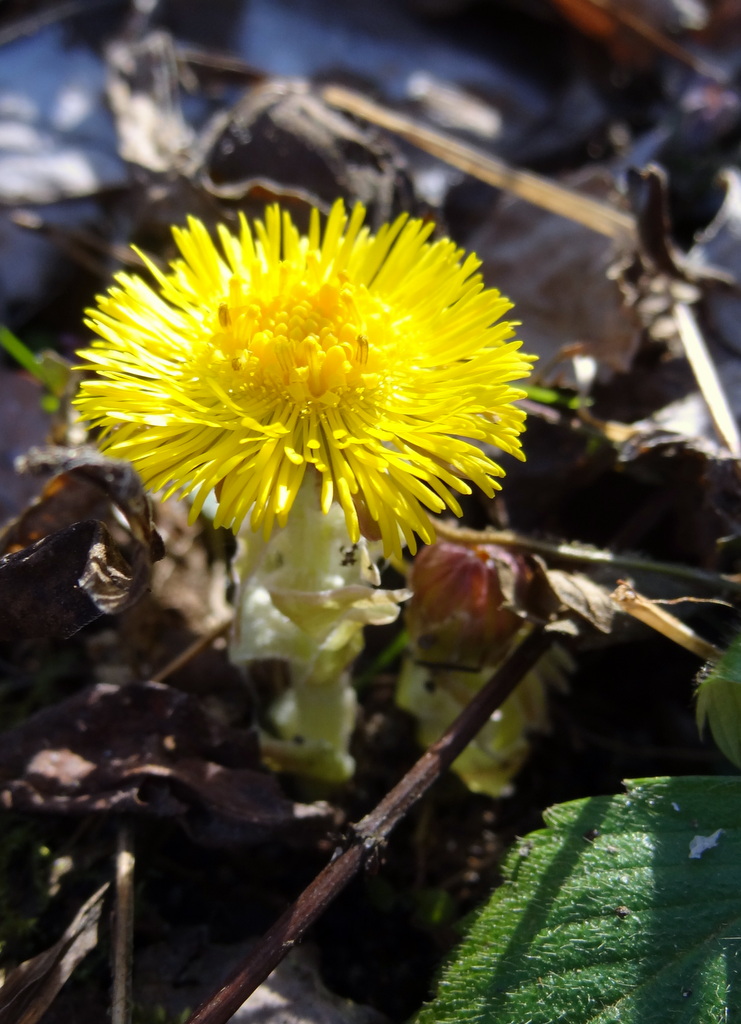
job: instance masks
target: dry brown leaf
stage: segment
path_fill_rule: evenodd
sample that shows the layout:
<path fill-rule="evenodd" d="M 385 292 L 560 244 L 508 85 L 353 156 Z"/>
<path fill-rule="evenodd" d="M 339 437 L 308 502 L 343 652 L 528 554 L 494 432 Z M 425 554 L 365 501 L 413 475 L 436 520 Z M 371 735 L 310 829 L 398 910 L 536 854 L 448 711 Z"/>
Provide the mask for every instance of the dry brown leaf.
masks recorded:
<path fill-rule="evenodd" d="M 102 615 L 120 612 L 137 600 L 147 587 L 150 565 L 143 559 L 138 559 L 134 568 L 128 564 L 104 523 L 94 520 L 87 520 L 58 531 L 28 547 L 0 558 L 0 641 L 44 637 L 68 638 Z"/>
<path fill-rule="evenodd" d="M 154 172 L 172 171 L 182 160 L 184 152 L 192 140 L 192 132 L 185 123 L 180 106 L 177 63 L 173 39 L 166 31 L 155 31 L 134 42 L 119 39 L 109 47 L 107 52 L 109 71 L 108 98 L 116 120 L 120 155 L 129 162 Z"/>
<path fill-rule="evenodd" d="M 545 576 L 550 587 L 563 606 L 603 633 L 611 633 L 615 611 L 615 607 L 611 599 L 609 590 L 581 573 L 572 573 L 557 569 L 544 568 Z"/>
<path fill-rule="evenodd" d="M 204 189 L 221 199 L 242 200 L 251 196 L 290 198 L 326 209 L 339 197 L 366 204 L 370 223 L 376 228 L 412 203 L 411 187 L 402 159 L 378 132 L 358 125 L 354 120 L 324 103 L 305 82 L 273 80 L 248 92 L 231 111 L 218 117 L 203 138 L 203 167 L 198 177 Z"/>
<path fill-rule="evenodd" d="M 107 882 L 86 901 L 57 943 L 40 954 L 21 964 L 9 973 L 0 991 L 0 1024 L 36 1024 L 42 1017 L 76 967 L 96 945 L 98 940 L 98 926 L 105 894 L 109 886 Z"/>
<path fill-rule="evenodd" d="M 79 512 L 80 504 L 91 499 L 84 496 L 80 500 L 79 487 L 92 488 L 92 493 L 105 495 L 126 517 L 133 536 L 150 547 L 154 561 L 163 556 L 162 546 L 153 524 L 149 499 L 131 463 L 106 457 L 92 446 L 69 448 L 51 446 L 43 448 L 32 448 L 16 462 L 17 471 L 33 475 L 54 472 L 54 476 L 45 487 L 37 503 L 30 507 L 3 535 L 0 543 L 5 551 L 24 546 L 48 534 L 53 530 L 82 518 Z M 40 512 L 42 524 L 35 523 Z"/>
<path fill-rule="evenodd" d="M 616 610 L 610 598 L 611 590 L 581 572 L 550 567 L 547 561 L 539 555 L 530 553 L 529 560 L 533 570 L 533 577 L 527 596 L 531 619 L 547 623 L 547 628 L 573 635 L 579 635 L 585 632 L 585 623 L 603 633 L 611 633 Z"/>
<path fill-rule="evenodd" d="M 39 499 L 7 527 L 0 540 L 0 551 L 7 552 L 0 560 L 0 640 L 49 636 L 69 637 L 101 615 L 121 612 L 137 601 L 148 588 L 152 563 L 164 555 L 162 543 L 154 527 L 149 502 L 138 476 L 129 464 L 105 458 L 94 449 L 33 449 L 25 458 L 25 467 L 36 473 L 56 469 L 57 473 L 46 485 Z M 131 536 L 125 555 L 103 520 L 112 502 L 127 518 Z"/>
<path fill-rule="evenodd" d="M 618 283 L 610 277 L 610 272 L 620 252 L 613 241 L 564 217 L 549 213 L 521 200 L 503 200 L 495 210 L 491 218 L 470 240 L 470 244 L 482 260 L 485 279 L 515 303 L 515 316 L 524 323 L 521 333 L 527 351 L 537 353 L 544 366 L 553 366 L 564 348 L 576 345 L 582 353 L 594 357 L 604 370 L 624 372 L 629 369 L 641 339 L 641 326 L 635 313 L 625 305 Z M 606 171 L 598 169 L 572 176 L 569 183 L 590 195 L 605 199 L 613 190 L 612 181 Z"/>
<path fill-rule="evenodd" d="M 20 810 L 72 814 L 114 812 L 176 818 L 197 840 L 214 845 L 248 844 L 279 835 L 301 834 L 304 826 L 324 822 L 324 809 L 294 805 L 283 797 L 273 777 L 259 770 L 255 735 L 222 726 L 206 714 L 198 700 L 161 683 L 143 682 L 120 686 L 101 683 L 38 713 L 0 738 L 0 806 Z"/>

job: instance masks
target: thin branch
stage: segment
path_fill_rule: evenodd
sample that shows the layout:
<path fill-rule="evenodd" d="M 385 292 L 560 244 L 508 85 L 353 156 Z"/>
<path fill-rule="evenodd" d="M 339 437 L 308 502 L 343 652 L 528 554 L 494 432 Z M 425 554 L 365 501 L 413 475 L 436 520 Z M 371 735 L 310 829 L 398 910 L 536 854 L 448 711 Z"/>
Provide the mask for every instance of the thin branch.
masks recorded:
<path fill-rule="evenodd" d="M 329 85 L 322 90 L 322 97 L 329 104 L 363 118 L 396 134 L 426 152 L 486 183 L 505 190 L 542 208 L 577 222 L 598 233 L 617 239 L 634 239 L 636 235 L 635 219 L 631 214 L 533 173 L 516 169 L 497 158 L 444 133 L 430 128 L 413 119 L 372 101 L 360 94 L 341 86 Z"/>
<path fill-rule="evenodd" d="M 115 906 L 112 942 L 113 976 L 112 993 L 111 1024 L 131 1024 L 132 1012 L 132 962 L 134 907 L 134 869 L 135 865 L 133 831 L 131 824 L 125 821 L 120 824 L 117 837 Z"/>
<path fill-rule="evenodd" d="M 694 567 L 642 558 L 634 555 L 614 553 L 573 542 L 551 541 L 531 537 L 508 530 L 489 529 L 477 530 L 455 526 L 444 521 L 435 521 L 436 533 L 442 538 L 465 545 L 495 544 L 505 547 L 513 547 L 562 561 L 609 567 L 616 571 L 651 572 L 727 593 L 741 594 L 741 580 Z"/>
<path fill-rule="evenodd" d="M 244 961 L 215 994 L 204 1002 L 188 1020 L 186 1024 L 226 1024 L 247 998 L 265 979 L 381 845 L 398 822 L 450 765 L 552 643 L 551 635 L 537 629 L 529 634 L 465 708 L 440 740 L 429 749 L 377 807 L 354 827 L 350 846 L 327 865 L 287 911 L 283 914 Z"/>

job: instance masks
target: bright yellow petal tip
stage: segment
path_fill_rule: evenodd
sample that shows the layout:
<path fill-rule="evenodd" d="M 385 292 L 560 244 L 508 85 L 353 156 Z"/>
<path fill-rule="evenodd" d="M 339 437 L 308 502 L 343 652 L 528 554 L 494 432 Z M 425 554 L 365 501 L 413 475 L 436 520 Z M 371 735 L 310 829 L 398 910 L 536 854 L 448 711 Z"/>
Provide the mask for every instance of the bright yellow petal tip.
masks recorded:
<path fill-rule="evenodd" d="M 523 393 L 510 385 L 530 372 L 532 357 L 522 354 L 511 323 L 497 321 L 512 305 L 495 290 L 484 288 L 475 256 L 467 256 L 448 239 L 428 241 L 433 225 L 402 216 L 373 235 L 363 223 L 366 210 L 359 204 L 348 214 L 342 201 L 336 201 L 322 230 L 317 210 L 313 212 L 308 235 L 301 235 L 288 214 L 275 205 L 267 209 L 264 222 L 242 219 L 239 234 L 218 228 L 219 248 L 197 218 L 172 233 L 182 255 L 165 275 L 152 266 L 155 288 L 138 276 L 121 273 L 86 321 L 98 337 L 79 355 L 96 375 L 83 383 L 75 402 L 83 418 L 103 429 L 102 446 L 109 454 L 131 461 L 149 488 L 194 495 L 193 518 L 213 489 L 219 500 L 216 524 L 238 529 L 245 518 L 267 537 L 276 523 L 283 526 L 309 466 L 320 474 L 323 511 L 336 501 L 342 506 L 352 542 L 369 529 L 382 537 L 386 554 L 401 554 L 401 535 L 414 552 L 416 534 L 427 543 L 435 536 L 426 511 L 460 510 L 454 492 L 469 494 L 468 479 L 491 496 L 504 472 L 471 441 L 493 445 L 518 457 L 525 413 L 512 404 Z"/>

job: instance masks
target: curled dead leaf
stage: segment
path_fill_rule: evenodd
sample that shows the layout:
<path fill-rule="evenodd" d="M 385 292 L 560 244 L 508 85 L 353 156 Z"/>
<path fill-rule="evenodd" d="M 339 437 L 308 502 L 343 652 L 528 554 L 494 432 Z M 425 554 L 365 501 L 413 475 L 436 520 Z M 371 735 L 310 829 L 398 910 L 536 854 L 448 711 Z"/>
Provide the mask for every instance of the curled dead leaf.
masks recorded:
<path fill-rule="evenodd" d="M 608 589 L 594 581 L 584 574 L 569 572 L 559 569 L 550 569 L 543 566 L 543 571 L 548 584 L 563 606 L 603 633 L 611 633 L 615 609 Z"/>
<path fill-rule="evenodd" d="M 0 551 L 6 552 L 0 560 L 0 640 L 40 637 L 69 637 L 102 615 L 119 613 L 134 604 L 148 589 L 152 563 L 162 557 L 164 550 L 152 520 L 149 502 L 140 480 L 129 464 L 106 458 L 94 449 L 34 448 L 21 461 L 22 470 L 33 473 L 57 471 L 44 487 L 41 496 L 7 527 L 0 540 Z M 130 543 L 117 540 L 103 520 L 113 504 L 123 513 L 129 527 Z"/>
<path fill-rule="evenodd" d="M 34 1024 L 41 1019 L 61 988 L 87 954 L 98 944 L 98 926 L 103 904 L 103 899 L 109 887 L 107 882 L 85 902 L 58 942 L 43 952 L 19 965 L 9 973 L 0 989 L 0 1024 Z"/>
<path fill-rule="evenodd" d="M 158 682 L 143 682 L 120 686 L 100 683 L 34 715 L 0 738 L 0 806 L 10 809 L 68 814 L 117 812 L 176 818 L 196 840 L 213 845 L 249 844 L 279 835 L 292 839 L 326 820 L 326 808 L 294 805 L 283 797 L 273 777 L 257 769 L 259 761 L 254 735 L 220 725 L 205 712 L 197 699 Z"/>
<path fill-rule="evenodd" d="M 148 584 L 149 564 L 139 557 L 132 567 L 127 563 L 104 523 L 92 519 L 68 527 L 0 559 L 0 640 L 25 639 L 44 636 L 67 638 L 102 615 L 122 611 L 136 601 Z"/>
<path fill-rule="evenodd" d="M 203 165 L 197 176 L 204 190 L 221 199 L 244 201 L 253 194 L 290 198 L 327 208 L 338 196 L 367 205 L 370 222 L 376 227 L 410 205 L 413 192 L 400 155 L 373 130 L 359 126 L 353 119 L 327 105 L 304 81 L 273 80 L 248 91 L 232 110 L 218 116 L 203 136 Z"/>
<path fill-rule="evenodd" d="M 578 636 L 584 633 L 585 623 L 606 634 L 611 632 L 616 611 L 610 597 L 610 590 L 584 573 L 551 567 L 545 559 L 532 552 L 528 552 L 526 557 L 530 570 L 530 578 L 521 607 L 521 613 L 531 621 L 545 623 L 547 629 L 570 636 Z"/>
<path fill-rule="evenodd" d="M 543 361 L 539 373 L 545 382 L 557 382 L 562 379 L 563 368 L 555 368 L 565 350 L 578 345 L 578 351 L 595 359 L 606 375 L 609 371 L 627 372 L 641 342 L 640 322 L 634 312 L 627 306 L 611 271 L 615 261 L 632 253 L 632 244 L 609 239 L 563 216 L 543 210 L 519 199 L 500 202 L 489 220 L 470 238 L 470 245 L 482 259 L 484 278 L 514 301 L 517 314 L 524 321 L 523 336 L 528 351 L 535 351 Z M 599 199 L 615 200 L 616 186 L 610 174 L 602 168 L 573 175 L 569 183 L 584 193 Z M 551 258 L 554 251 L 559 253 L 558 261 Z"/>

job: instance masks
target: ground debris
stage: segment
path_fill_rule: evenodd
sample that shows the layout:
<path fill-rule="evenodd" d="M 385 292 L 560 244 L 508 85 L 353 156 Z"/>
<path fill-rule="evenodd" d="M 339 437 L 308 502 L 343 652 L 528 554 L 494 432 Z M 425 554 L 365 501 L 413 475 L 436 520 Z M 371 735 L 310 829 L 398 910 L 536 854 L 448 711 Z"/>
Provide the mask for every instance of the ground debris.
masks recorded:
<path fill-rule="evenodd" d="M 40 637 L 69 637 L 104 614 L 120 612 L 134 604 L 148 588 L 152 563 L 163 556 L 162 542 L 154 528 L 149 501 L 136 474 L 129 464 L 105 458 L 94 449 L 34 449 L 25 458 L 25 467 L 35 472 L 57 470 L 37 500 L 6 528 L 0 539 L 0 550 L 6 553 L 0 560 L 0 640 Z M 126 517 L 130 534 L 119 542 L 102 518 L 113 504 Z"/>
<path fill-rule="evenodd" d="M 53 946 L 20 965 L 10 972 L 0 990 L 0 1024 L 36 1024 L 42 1017 L 76 967 L 98 943 L 98 927 L 103 905 L 103 899 L 109 887 L 106 883 L 86 901 L 59 940 Z"/>
<path fill-rule="evenodd" d="M 193 837 L 212 845 L 246 845 L 277 836 L 298 836 L 309 827 L 326 821 L 327 807 L 294 805 L 283 797 L 274 778 L 259 770 L 254 736 L 218 725 L 203 710 L 198 700 L 160 683 L 144 682 L 120 686 L 100 683 L 34 715 L 3 736 L 0 758 L 0 804 L 8 809 L 62 814 L 123 813 L 176 818 Z"/>

